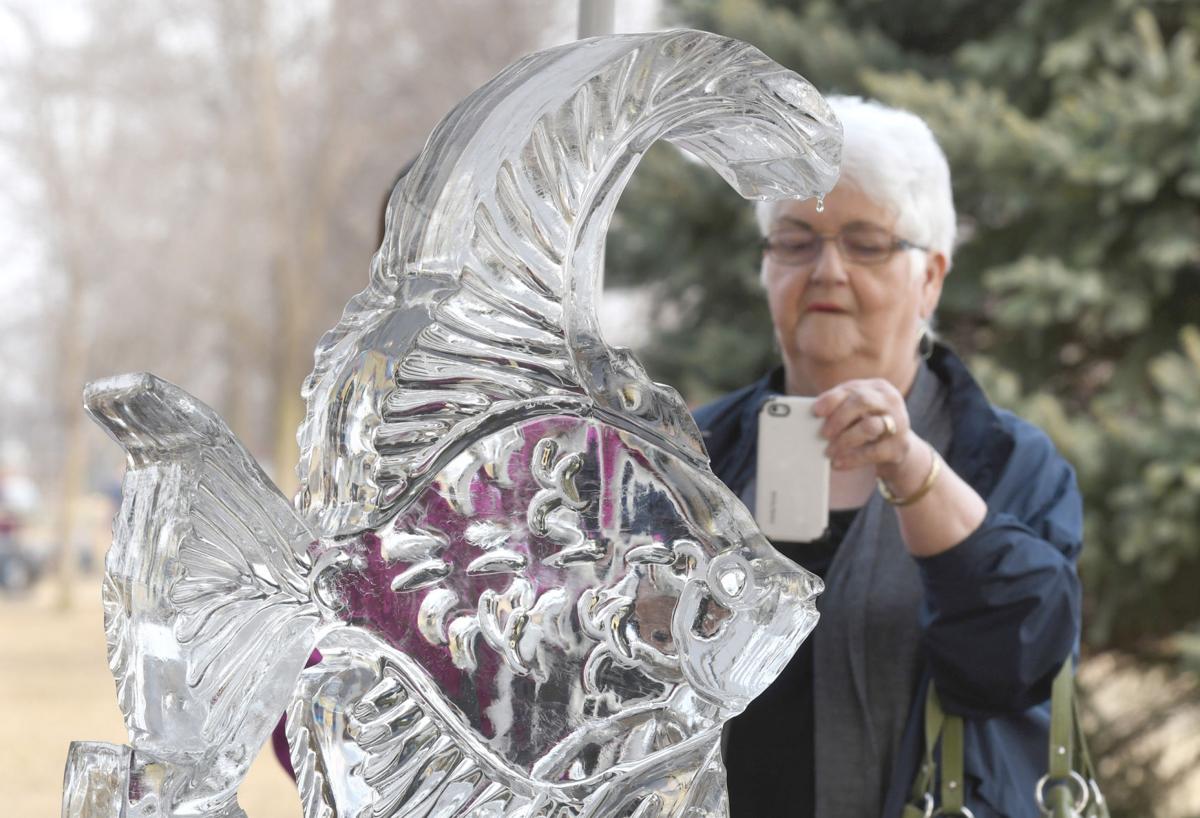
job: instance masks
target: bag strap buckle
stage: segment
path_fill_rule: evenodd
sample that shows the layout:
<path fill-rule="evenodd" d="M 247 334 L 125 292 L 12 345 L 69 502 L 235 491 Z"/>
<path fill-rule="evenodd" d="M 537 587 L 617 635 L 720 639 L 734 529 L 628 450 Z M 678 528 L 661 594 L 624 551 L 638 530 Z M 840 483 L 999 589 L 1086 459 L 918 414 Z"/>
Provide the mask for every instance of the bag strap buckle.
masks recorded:
<path fill-rule="evenodd" d="M 1074 770 L 1070 770 L 1068 776 L 1064 779 L 1054 779 L 1053 787 L 1067 787 L 1077 791 L 1072 793 L 1074 799 L 1072 814 L 1081 814 L 1088 803 L 1092 788 L 1082 776 Z M 1051 780 L 1049 775 L 1044 775 L 1038 781 L 1035 788 L 1035 797 L 1037 805 L 1043 814 L 1047 816 L 1053 815 L 1053 808 L 1046 803 L 1045 796 L 1045 787 Z"/>
<path fill-rule="evenodd" d="M 918 804 L 915 800 L 910 800 L 906 803 L 902 814 L 902 818 L 933 818 L 935 805 L 934 798 L 930 792 L 924 792 L 922 803 Z"/>

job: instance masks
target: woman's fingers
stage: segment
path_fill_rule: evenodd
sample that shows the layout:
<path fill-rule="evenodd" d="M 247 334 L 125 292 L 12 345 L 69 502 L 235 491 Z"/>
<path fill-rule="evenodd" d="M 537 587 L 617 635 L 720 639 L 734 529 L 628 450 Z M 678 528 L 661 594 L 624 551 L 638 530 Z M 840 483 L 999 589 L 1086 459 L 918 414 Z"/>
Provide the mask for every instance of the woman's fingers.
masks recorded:
<path fill-rule="evenodd" d="M 869 414 L 861 417 L 828 445 L 827 451 L 831 457 L 847 453 L 857 448 L 882 441 L 889 436 L 888 426 L 883 414 Z M 892 429 L 897 429 L 893 418 Z"/>
<path fill-rule="evenodd" d="M 836 468 L 851 468 L 862 465 L 898 462 L 906 455 L 909 420 L 903 398 L 889 382 L 878 379 L 847 381 L 821 395 L 813 405 L 814 414 L 826 417 L 820 432 L 830 442 L 826 450 Z"/>
<path fill-rule="evenodd" d="M 822 394 L 814 404 L 813 411 L 817 416 L 826 417 L 821 429 L 821 434 L 832 441 L 867 415 L 891 415 L 899 432 L 907 427 L 907 412 L 902 398 L 890 383 L 877 379 L 869 380 L 849 381 Z"/>
<path fill-rule="evenodd" d="M 887 411 L 886 405 L 880 396 L 872 390 L 861 388 L 847 390 L 822 424 L 821 434 L 831 441 L 836 439 L 865 416 L 877 414 Z"/>
<path fill-rule="evenodd" d="M 831 457 L 831 463 L 834 468 L 841 470 L 856 468 L 861 466 L 900 463 L 906 458 L 910 444 L 906 435 L 885 438 L 844 450 L 839 449 Z"/>

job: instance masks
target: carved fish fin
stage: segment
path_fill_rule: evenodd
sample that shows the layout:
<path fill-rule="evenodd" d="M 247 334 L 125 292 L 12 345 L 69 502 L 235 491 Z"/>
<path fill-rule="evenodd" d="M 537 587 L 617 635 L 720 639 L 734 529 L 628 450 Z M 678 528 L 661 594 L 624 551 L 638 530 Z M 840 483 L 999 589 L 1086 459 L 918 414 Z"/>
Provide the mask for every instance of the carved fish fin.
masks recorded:
<path fill-rule="evenodd" d="M 90 384 L 85 391 L 85 408 L 129 454 L 122 506 L 114 526 L 114 541 L 106 559 L 104 594 L 110 665 L 133 746 L 195 768 L 195 794 L 233 791 L 277 720 L 315 642 L 321 613 L 309 594 L 307 547 L 314 535 L 212 409 L 176 387 L 146 373 L 114 377 Z"/>

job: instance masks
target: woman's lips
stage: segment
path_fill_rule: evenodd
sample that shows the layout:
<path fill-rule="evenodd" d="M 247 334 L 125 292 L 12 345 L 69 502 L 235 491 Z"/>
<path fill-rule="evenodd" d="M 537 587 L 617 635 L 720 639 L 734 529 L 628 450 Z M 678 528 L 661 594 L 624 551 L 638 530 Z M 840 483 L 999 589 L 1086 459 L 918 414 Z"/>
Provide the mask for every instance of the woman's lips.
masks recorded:
<path fill-rule="evenodd" d="M 817 302 L 809 305 L 806 310 L 808 312 L 833 313 L 845 313 L 846 310 L 837 306 L 838 305 Z"/>

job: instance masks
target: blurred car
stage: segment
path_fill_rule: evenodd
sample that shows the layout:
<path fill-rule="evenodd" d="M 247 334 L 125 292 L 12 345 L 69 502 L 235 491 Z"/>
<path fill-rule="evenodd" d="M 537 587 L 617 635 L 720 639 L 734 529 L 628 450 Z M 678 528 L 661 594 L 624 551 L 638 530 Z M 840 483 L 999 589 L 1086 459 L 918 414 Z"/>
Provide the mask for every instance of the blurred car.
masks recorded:
<path fill-rule="evenodd" d="M 0 590 L 11 592 L 25 590 L 35 582 L 42 572 L 43 568 L 42 560 L 22 548 L 18 536 L 20 524 L 16 515 L 8 514 L 0 509 Z"/>
<path fill-rule="evenodd" d="M 21 535 L 24 524 L 24 515 L 37 495 L 28 480 L 11 475 L 0 475 L 0 592 L 21 592 L 33 585 L 46 569 L 46 558 L 23 546 Z"/>

